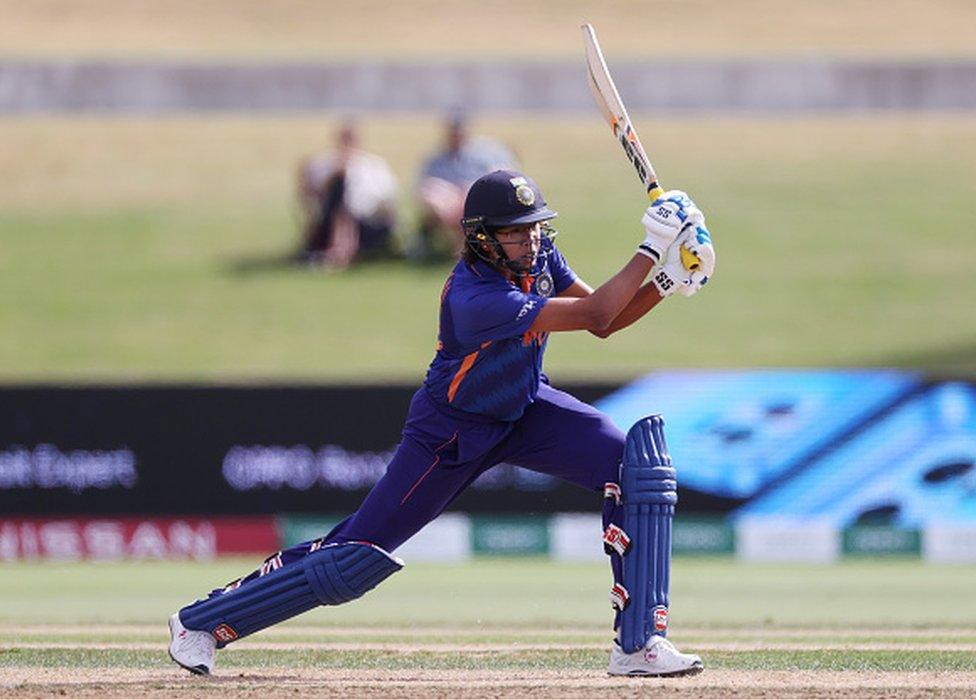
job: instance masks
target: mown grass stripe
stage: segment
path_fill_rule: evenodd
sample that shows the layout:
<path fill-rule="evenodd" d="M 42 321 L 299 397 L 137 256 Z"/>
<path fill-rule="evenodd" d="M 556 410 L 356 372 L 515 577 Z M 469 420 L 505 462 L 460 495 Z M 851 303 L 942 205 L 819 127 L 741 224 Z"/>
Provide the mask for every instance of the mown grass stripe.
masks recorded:
<path fill-rule="evenodd" d="M 326 626 L 317 627 L 284 625 L 264 631 L 242 642 L 240 646 L 258 646 L 268 644 L 368 644 L 370 640 L 382 639 L 384 643 L 409 645 L 432 642 L 463 645 L 505 644 L 524 645 L 570 644 L 579 646 L 608 644 L 611 636 L 607 629 L 541 632 L 537 629 L 471 629 L 418 626 L 393 630 L 381 630 L 370 627 L 349 628 Z M 680 646 L 707 646 L 735 643 L 746 645 L 763 644 L 778 646 L 793 645 L 857 646 L 905 644 L 919 647 L 976 645 L 976 633 L 972 629 L 932 628 L 927 630 L 907 628 L 881 630 L 865 629 L 844 629 L 732 627 L 711 629 L 682 627 L 671 638 Z M 34 644 L 135 644 L 142 643 L 165 644 L 168 636 L 165 628 L 134 625 L 58 626 L 0 625 L 0 637 L 7 646 Z"/>
<path fill-rule="evenodd" d="M 594 643 L 572 643 L 552 642 L 528 643 L 521 641 L 499 643 L 446 641 L 436 642 L 413 642 L 408 645 L 399 642 L 363 640 L 356 641 L 323 642 L 319 641 L 291 642 L 256 640 L 235 645 L 235 650 L 292 651 L 296 650 L 330 652 L 357 651 L 379 653 L 400 653 L 406 651 L 420 653 L 485 653 L 576 650 L 607 651 L 609 647 L 605 641 Z M 784 651 L 889 651 L 923 653 L 946 651 L 958 651 L 976 653 L 976 645 L 953 643 L 927 644 L 896 642 L 873 642 L 856 645 L 843 642 L 819 642 L 815 643 L 773 642 L 738 640 L 734 642 L 710 641 L 695 643 L 682 643 L 678 646 L 697 653 L 726 652 L 738 653 Z M 163 641 L 95 642 L 85 640 L 74 642 L 60 641 L 11 643 L 8 647 L 24 650 L 82 650 L 155 651 L 166 647 Z"/>
<path fill-rule="evenodd" d="M 449 652 L 373 650 L 274 650 L 241 648 L 220 654 L 219 663 L 220 668 L 275 668 L 364 669 L 515 670 L 600 670 L 606 666 L 607 652 L 603 649 L 565 649 L 498 651 L 463 651 Z M 976 655 L 971 651 L 930 651 L 923 653 L 911 653 L 901 650 L 752 650 L 748 651 L 712 651 L 704 658 L 708 667 L 716 669 L 783 671 L 976 671 Z M 163 647 L 159 651 L 106 649 L 46 649 L 1 647 L 0 665 L 5 667 L 162 668 L 172 666 Z"/>
<path fill-rule="evenodd" d="M 689 634 L 674 635 L 672 639 L 680 647 L 718 647 L 735 644 L 745 647 L 760 645 L 779 648 L 813 646 L 835 648 L 909 645 L 914 648 L 940 647 L 957 648 L 976 645 L 976 634 L 900 635 L 866 635 L 850 636 L 829 634 L 792 636 L 738 633 L 709 635 Z M 609 635 L 604 633 L 569 637 L 547 634 L 503 635 L 489 634 L 447 634 L 422 637 L 414 634 L 383 634 L 383 644 L 409 645 L 434 643 L 466 645 L 549 645 L 604 646 L 609 643 Z M 125 645 L 152 644 L 165 645 L 169 639 L 163 634 L 94 634 L 73 633 L 69 634 L 2 634 L 5 646 L 50 645 Z M 263 634 L 243 641 L 238 647 L 265 647 L 285 644 L 328 645 L 353 644 L 368 646 L 377 633 L 333 634 L 273 635 Z"/>

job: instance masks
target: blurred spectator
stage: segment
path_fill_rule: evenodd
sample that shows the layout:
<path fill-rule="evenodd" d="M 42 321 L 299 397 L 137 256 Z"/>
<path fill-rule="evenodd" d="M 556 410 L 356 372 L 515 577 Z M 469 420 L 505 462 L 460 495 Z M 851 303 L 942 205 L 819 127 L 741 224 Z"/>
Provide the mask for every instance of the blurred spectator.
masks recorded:
<path fill-rule="evenodd" d="M 303 216 L 303 242 L 298 257 L 299 261 L 340 269 L 345 268 L 360 256 L 383 256 L 394 252 L 393 230 L 396 222 L 396 181 L 387 163 L 381 157 L 360 150 L 357 126 L 350 122 L 342 126 L 338 135 L 337 148 L 332 152 L 312 155 L 303 160 L 298 170 L 298 194 Z"/>
<path fill-rule="evenodd" d="M 414 257 L 424 257 L 438 253 L 454 256 L 464 247 L 464 237 L 460 225 L 465 197 L 471 184 L 481 176 L 498 169 L 517 169 L 517 160 L 511 151 L 499 142 L 487 138 L 470 136 L 466 120 L 461 116 L 453 116 L 447 121 L 444 148 L 427 159 L 421 171 L 418 189 L 420 204 L 420 228 Z"/>

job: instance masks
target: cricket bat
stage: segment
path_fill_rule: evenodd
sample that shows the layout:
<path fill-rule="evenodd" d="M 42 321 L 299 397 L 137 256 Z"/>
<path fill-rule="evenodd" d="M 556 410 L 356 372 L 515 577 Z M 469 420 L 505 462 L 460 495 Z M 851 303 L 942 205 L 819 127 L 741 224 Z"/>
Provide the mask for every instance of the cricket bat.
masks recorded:
<path fill-rule="evenodd" d="M 635 169 L 647 192 L 648 197 L 652 202 L 664 194 L 653 166 L 639 138 L 616 88 L 600 48 L 594 28 L 589 24 L 583 24 L 582 28 L 586 57 L 589 85 L 598 107 L 611 128 L 614 137 Z M 700 262 L 696 255 L 682 246 L 681 257 L 685 268 L 691 271 L 700 268 Z"/>

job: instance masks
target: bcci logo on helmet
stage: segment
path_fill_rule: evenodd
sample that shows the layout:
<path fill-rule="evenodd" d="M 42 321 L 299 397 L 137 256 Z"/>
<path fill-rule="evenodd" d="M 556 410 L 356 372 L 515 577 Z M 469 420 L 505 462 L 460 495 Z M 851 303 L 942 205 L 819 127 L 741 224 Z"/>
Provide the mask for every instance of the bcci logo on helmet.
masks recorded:
<path fill-rule="evenodd" d="M 520 176 L 509 179 L 511 183 L 515 188 L 515 193 L 517 201 L 524 206 L 529 207 L 535 203 L 535 193 L 525 177 Z"/>
<path fill-rule="evenodd" d="M 528 207 L 533 205 L 535 201 L 535 195 L 532 189 L 527 185 L 521 185 L 516 188 L 516 198 L 521 204 Z"/>

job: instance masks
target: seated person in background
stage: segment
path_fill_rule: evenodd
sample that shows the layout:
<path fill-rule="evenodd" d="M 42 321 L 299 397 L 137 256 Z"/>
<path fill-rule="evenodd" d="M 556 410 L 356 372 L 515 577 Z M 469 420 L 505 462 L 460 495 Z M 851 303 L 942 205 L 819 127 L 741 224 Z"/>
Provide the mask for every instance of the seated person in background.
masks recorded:
<path fill-rule="evenodd" d="M 444 148 L 430 157 L 422 167 L 418 189 L 420 208 L 420 229 L 414 252 L 415 257 L 424 257 L 437 252 L 453 258 L 464 248 L 464 236 L 460 226 L 465 198 L 472 183 L 485 174 L 500 169 L 513 169 L 517 167 L 516 159 L 510 150 L 500 143 L 484 137 L 470 137 L 465 117 L 454 115 L 447 122 Z"/>
<path fill-rule="evenodd" d="M 353 123 L 347 123 L 340 129 L 336 151 L 313 155 L 303 160 L 298 170 L 298 194 L 303 216 L 303 242 L 298 257 L 299 261 L 339 269 L 347 267 L 358 257 L 393 253 L 393 231 L 396 219 L 396 181 L 387 163 L 380 157 L 360 150 L 357 128 Z"/>

